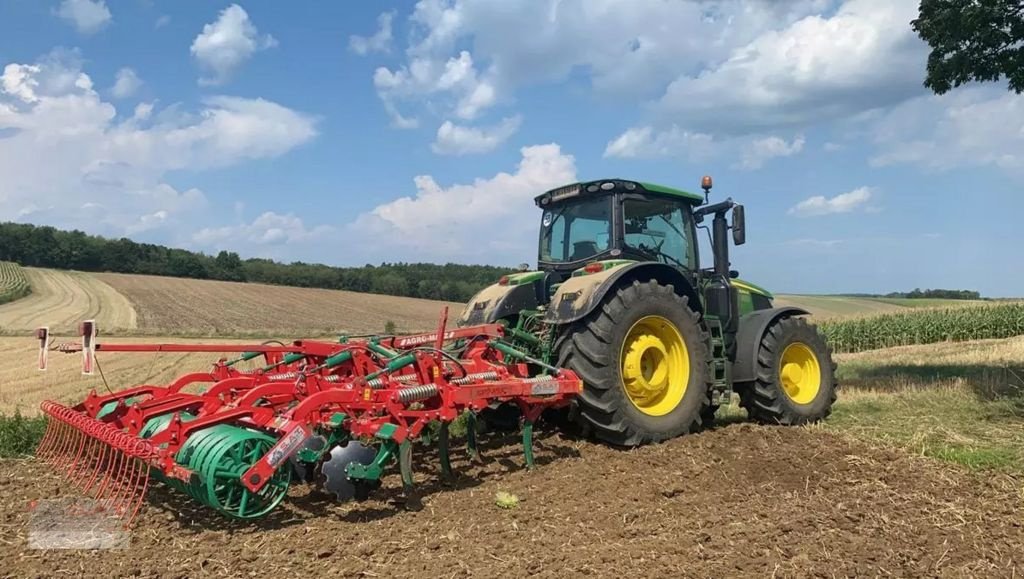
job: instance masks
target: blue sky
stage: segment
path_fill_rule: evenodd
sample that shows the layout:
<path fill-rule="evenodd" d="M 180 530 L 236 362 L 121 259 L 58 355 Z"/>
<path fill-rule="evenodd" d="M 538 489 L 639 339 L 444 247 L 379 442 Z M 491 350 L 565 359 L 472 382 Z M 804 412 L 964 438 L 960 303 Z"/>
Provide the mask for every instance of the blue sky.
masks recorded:
<path fill-rule="evenodd" d="M 703 173 L 715 175 L 715 198 L 731 196 L 747 205 L 748 244 L 734 251 L 734 263 L 748 279 L 785 293 L 881 292 L 922 287 L 973 288 L 992 296 L 1024 296 L 1024 274 L 1019 217 L 1024 211 L 1024 101 L 1000 84 L 966 87 L 937 98 L 921 87 L 927 50 L 910 29 L 916 0 L 505 0 L 428 0 L 397 2 L 189 2 L 65 0 L 3 0 L 0 8 L 0 219 L 40 223 L 215 252 L 350 265 L 388 261 L 448 261 L 510 265 L 534 261 L 538 213 L 531 196 L 565 182 L 611 176 L 658 182 L 695 190 Z"/>

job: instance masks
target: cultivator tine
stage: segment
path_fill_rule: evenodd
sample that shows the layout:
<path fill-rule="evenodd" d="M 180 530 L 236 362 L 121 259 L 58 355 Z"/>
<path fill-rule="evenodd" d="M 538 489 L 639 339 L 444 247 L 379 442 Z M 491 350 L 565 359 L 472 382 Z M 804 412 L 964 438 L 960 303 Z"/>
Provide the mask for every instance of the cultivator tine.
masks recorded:
<path fill-rule="evenodd" d="M 442 476 L 446 481 L 450 481 L 454 479 L 453 472 L 450 460 L 450 441 L 449 422 L 442 422 L 439 430 L 438 443 L 438 450 Z"/>
<path fill-rule="evenodd" d="M 52 402 L 44 402 L 41 409 L 50 418 L 47 431 L 37 450 L 37 457 L 64 473 L 65 479 L 82 492 L 96 500 L 101 510 L 121 519 L 129 527 L 140 509 L 148 488 L 149 466 L 146 461 L 156 456 L 151 443 L 120 431 L 114 427 L 74 410 Z"/>
<path fill-rule="evenodd" d="M 483 459 L 480 453 L 477 437 L 477 415 L 470 410 L 467 414 L 467 419 L 466 423 L 467 427 L 467 448 L 470 460 L 476 463 L 482 463 Z"/>

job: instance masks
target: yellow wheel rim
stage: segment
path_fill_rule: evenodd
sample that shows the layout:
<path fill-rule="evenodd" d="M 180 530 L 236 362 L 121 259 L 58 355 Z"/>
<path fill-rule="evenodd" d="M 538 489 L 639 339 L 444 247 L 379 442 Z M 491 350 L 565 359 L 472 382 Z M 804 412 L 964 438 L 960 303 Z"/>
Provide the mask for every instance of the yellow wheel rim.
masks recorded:
<path fill-rule="evenodd" d="M 818 360 L 812 349 L 802 342 L 793 342 L 784 349 L 779 366 L 779 374 L 781 383 L 786 394 L 792 401 L 798 404 L 808 404 L 816 398 L 821 388 L 821 372 Z"/>
<path fill-rule="evenodd" d="M 684 397 L 690 376 L 689 357 L 685 342 L 678 330 L 669 320 L 660 316 L 647 316 L 637 321 L 628 331 L 620 353 L 621 368 L 624 390 L 632 404 L 642 412 L 652 416 L 663 416 L 675 409 Z"/>

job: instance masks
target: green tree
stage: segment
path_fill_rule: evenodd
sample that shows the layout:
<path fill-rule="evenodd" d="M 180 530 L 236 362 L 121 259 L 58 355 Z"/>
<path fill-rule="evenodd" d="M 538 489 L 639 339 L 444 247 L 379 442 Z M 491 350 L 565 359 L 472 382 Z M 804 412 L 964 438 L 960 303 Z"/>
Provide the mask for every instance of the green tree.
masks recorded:
<path fill-rule="evenodd" d="M 928 59 L 925 86 L 937 94 L 943 94 L 955 87 L 972 82 L 994 82 L 1006 77 L 1009 83 L 1009 89 L 1019 94 L 1024 91 L 1024 3 L 1020 0 L 921 0 L 918 18 L 912 21 L 912 27 L 931 49 Z"/>

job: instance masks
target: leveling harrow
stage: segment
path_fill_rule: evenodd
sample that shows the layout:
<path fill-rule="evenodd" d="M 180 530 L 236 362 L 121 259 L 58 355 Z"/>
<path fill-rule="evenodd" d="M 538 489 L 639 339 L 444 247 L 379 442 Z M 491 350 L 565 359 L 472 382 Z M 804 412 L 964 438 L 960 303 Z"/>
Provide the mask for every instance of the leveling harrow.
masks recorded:
<path fill-rule="evenodd" d="M 378 486 L 385 469 L 398 460 L 407 505 L 417 505 L 412 473 L 412 442 L 426 439 L 428 425 L 437 421 L 436 437 L 443 476 L 450 477 L 449 426 L 460 415 L 467 414 L 469 455 L 477 459 L 475 413 L 499 404 L 513 404 L 522 414 L 525 464 L 533 467 L 532 426 L 544 410 L 564 406 L 582 390 L 582 383 L 573 371 L 557 369 L 514 346 L 502 324 L 485 324 L 446 330 L 446 310 L 436 332 L 422 335 L 343 338 L 336 342 L 301 340 L 288 345 L 140 344 L 97 343 L 95 322 L 82 323 L 82 342 L 51 346 L 47 329 L 38 330 L 41 370 L 51 349 L 83 355 L 83 372 L 92 373 L 97 352 L 239 352 L 238 358 L 217 360 L 209 371 L 186 374 L 166 386 L 142 385 L 103 395 L 91 392 L 83 402 L 71 408 L 48 400 L 41 408 L 51 420 L 36 455 L 67 473 L 68 480 L 130 524 L 140 509 L 151 476 L 228 516 L 249 520 L 267 514 L 281 502 L 293 480 L 319 481 L 340 500 L 364 499 Z M 261 367 L 245 371 L 236 368 L 239 362 L 262 358 Z"/>

